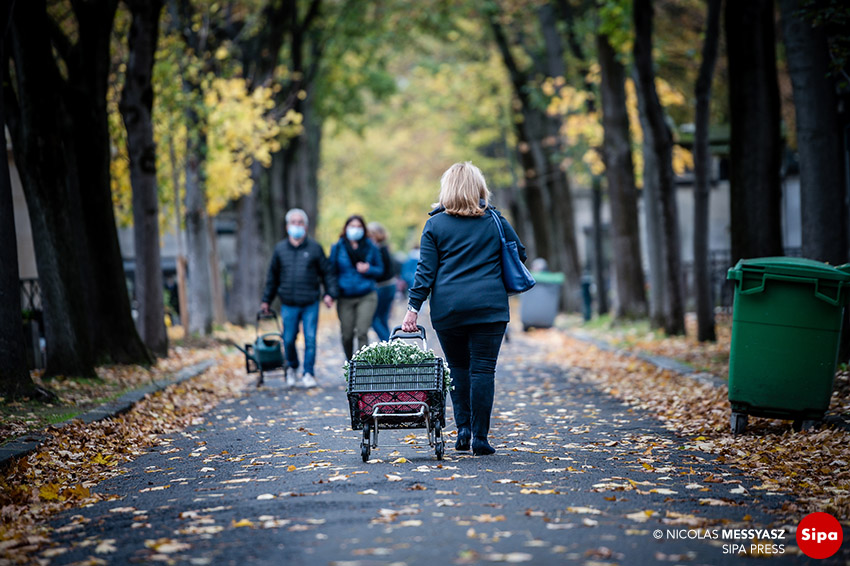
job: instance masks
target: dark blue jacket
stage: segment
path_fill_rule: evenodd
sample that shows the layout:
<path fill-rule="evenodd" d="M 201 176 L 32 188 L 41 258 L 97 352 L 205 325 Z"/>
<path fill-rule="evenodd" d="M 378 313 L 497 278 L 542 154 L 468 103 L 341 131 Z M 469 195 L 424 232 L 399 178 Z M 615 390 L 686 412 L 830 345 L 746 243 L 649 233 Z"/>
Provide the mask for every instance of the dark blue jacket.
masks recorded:
<path fill-rule="evenodd" d="M 336 276 L 340 297 L 357 297 L 366 295 L 376 289 L 376 281 L 383 273 L 384 269 L 380 251 L 367 237 L 360 239 L 359 246 L 367 246 L 366 260 L 370 265 L 370 269 L 364 274 L 359 273 L 351 262 L 342 238 L 332 246 L 329 259 L 332 269 Z"/>
<path fill-rule="evenodd" d="M 491 214 L 478 217 L 464 217 L 447 214 L 441 208 L 433 211 L 422 232 L 420 247 L 421 254 L 412 288 L 409 293 L 409 304 L 418 310 L 430 294 L 430 312 L 432 325 L 437 331 L 464 325 L 510 321 L 508 298 L 502 279 L 501 244 L 498 229 Z M 506 239 L 516 241 L 521 260 L 526 261 L 525 249 L 512 226 L 491 206 L 502 224 Z"/>

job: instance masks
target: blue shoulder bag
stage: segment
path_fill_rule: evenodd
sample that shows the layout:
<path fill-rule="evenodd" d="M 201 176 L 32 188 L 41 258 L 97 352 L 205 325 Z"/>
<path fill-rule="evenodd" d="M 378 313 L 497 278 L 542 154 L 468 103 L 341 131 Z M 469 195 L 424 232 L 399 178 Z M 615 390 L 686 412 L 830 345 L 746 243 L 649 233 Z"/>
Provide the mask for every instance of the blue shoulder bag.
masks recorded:
<path fill-rule="evenodd" d="M 516 241 L 506 241 L 504 231 L 499 217 L 491 210 L 488 210 L 497 226 L 501 241 L 501 254 L 502 278 L 506 289 L 509 295 L 519 294 L 528 291 L 535 285 L 536 281 L 520 259 Z"/>

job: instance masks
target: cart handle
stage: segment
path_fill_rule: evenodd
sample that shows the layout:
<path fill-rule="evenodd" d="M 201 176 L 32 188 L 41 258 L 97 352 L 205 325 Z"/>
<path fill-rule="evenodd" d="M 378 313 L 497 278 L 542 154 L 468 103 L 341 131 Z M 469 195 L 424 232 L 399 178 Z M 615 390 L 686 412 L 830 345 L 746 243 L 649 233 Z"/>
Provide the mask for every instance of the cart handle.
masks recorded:
<path fill-rule="evenodd" d="M 402 326 L 398 324 L 393 330 L 390 337 L 390 340 L 397 339 L 409 339 L 418 338 L 426 342 L 426 331 L 424 327 L 420 325 L 417 325 L 418 333 L 407 333 L 401 332 Z"/>
<path fill-rule="evenodd" d="M 265 319 L 269 319 L 273 318 L 277 321 L 278 316 L 274 310 L 270 308 L 268 311 L 258 310 L 256 316 L 256 320 L 259 321 Z"/>

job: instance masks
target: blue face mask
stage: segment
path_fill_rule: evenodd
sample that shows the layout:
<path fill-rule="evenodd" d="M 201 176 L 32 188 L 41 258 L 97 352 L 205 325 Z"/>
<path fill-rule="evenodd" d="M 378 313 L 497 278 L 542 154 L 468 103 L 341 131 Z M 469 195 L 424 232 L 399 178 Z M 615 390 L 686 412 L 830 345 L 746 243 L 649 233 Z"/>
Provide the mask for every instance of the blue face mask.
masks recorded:
<path fill-rule="evenodd" d="M 287 228 L 287 232 L 290 237 L 296 240 L 302 239 L 306 235 L 306 230 L 304 226 L 290 225 Z"/>
<path fill-rule="evenodd" d="M 363 238 L 364 233 L 364 229 L 361 227 L 348 227 L 346 230 L 346 236 L 349 241 L 358 241 Z"/>

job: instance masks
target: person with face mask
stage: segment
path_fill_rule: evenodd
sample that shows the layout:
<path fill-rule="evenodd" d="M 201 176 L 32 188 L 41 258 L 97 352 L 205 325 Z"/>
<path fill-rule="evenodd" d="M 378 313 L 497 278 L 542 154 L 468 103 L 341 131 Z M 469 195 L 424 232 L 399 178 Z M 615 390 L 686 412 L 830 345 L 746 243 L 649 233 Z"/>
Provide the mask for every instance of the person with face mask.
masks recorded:
<path fill-rule="evenodd" d="M 301 383 L 302 387 L 314 387 L 318 384 L 315 378 L 316 340 L 320 296 L 328 308 L 332 307 L 338 292 L 335 274 L 320 244 L 307 235 L 308 217 L 303 209 L 293 208 L 285 215 L 287 238 L 277 243 L 270 263 L 260 309 L 268 313 L 270 304 L 276 296 L 280 298 L 284 349 L 287 363 L 286 382 L 289 387 L 297 386 L 297 374 L 300 367 L 296 344 L 300 324 L 303 329 L 305 345 L 304 362 Z"/>
<path fill-rule="evenodd" d="M 339 290 L 337 309 L 340 322 L 343 348 L 347 360 L 351 359 L 355 351 L 354 344 L 356 339 L 358 349 L 368 343 L 368 332 L 371 326 L 378 302 L 376 280 L 382 276 L 384 269 L 380 251 L 366 236 L 366 222 L 361 215 L 352 215 L 346 221 L 339 239 L 331 248 L 330 257 L 331 269 L 336 276 Z"/>

